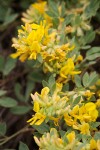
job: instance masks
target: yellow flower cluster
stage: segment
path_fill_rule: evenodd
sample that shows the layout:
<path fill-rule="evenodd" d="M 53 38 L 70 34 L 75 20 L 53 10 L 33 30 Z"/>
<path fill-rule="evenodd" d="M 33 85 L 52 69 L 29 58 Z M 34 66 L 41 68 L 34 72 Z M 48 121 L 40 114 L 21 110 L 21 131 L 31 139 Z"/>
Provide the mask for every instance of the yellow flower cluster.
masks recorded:
<path fill-rule="evenodd" d="M 73 58 L 69 58 L 66 63 L 66 65 L 61 68 L 60 72 L 60 76 L 64 78 L 67 78 L 67 74 L 68 75 L 80 74 L 82 72 L 80 71 L 75 71 L 75 68 L 74 63 L 72 59 Z"/>
<path fill-rule="evenodd" d="M 59 74 L 61 77 L 66 79 L 68 76 L 69 75 L 73 75 L 81 73 L 80 71 L 75 71 L 74 61 L 74 57 L 68 58 L 67 56 L 74 48 L 74 46 L 70 46 L 70 44 L 68 43 L 60 45 L 59 42 L 60 44 L 59 33 L 57 36 L 57 30 L 53 30 L 50 34 L 49 31 L 50 27 L 51 26 L 47 25 L 46 21 L 44 21 L 40 23 L 40 25 L 34 23 L 32 24 L 25 24 L 25 26 L 22 26 L 22 29 L 19 29 L 18 32 L 18 39 L 14 38 L 13 41 L 13 45 L 11 45 L 17 49 L 17 52 L 11 55 L 12 58 L 20 57 L 19 58 L 22 62 L 26 60 L 27 59 L 32 60 L 36 60 L 38 55 L 39 54 L 40 54 L 43 60 L 43 69 L 45 73 L 49 71 L 50 72 L 52 72 L 56 74 Z"/>
<path fill-rule="evenodd" d="M 58 124 L 59 119 L 62 117 L 65 112 L 68 112 L 69 108 L 70 107 L 66 105 L 66 103 L 68 100 L 69 99 L 65 96 L 61 97 L 59 92 L 61 92 L 62 85 L 58 84 L 56 85 L 56 89 L 53 94 L 54 95 L 49 94 L 50 90 L 48 87 L 43 88 L 40 95 L 39 93 L 38 95 L 37 91 L 34 95 L 31 95 L 33 100 L 34 105 L 33 110 L 36 112 L 34 116 L 33 114 L 33 117 L 29 120 L 27 121 L 31 124 L 29 125 L 37 124 L 35 125 L 39 125 L 46 119 L 52 120 L 56 123 L 54 124 Z"/>
<path fill-rule="evenodd" d="M 80 130 L 81 133 L 84 134 L 90 134 L 90 130 L 89 130 L 90 128 L 88 123 L 91 122 L 95 122 L 98 116 L 98 112 L 96 108 L 96 104 L 92 102 L 89 102 L 85 104 L 80 104 L 83 105 L 79 107 L 79 104 L 74 107 L 69 113 L 70 114 L 66 113 L 68 114 L 64 114 L 64 118 L 67 125 L 70 126 L 71 126 L 75 129 Z"/>
<path fill-rule="evenodd" d="M 47 1 L 41 1 L 39 4 L 39 2 L 32 4 L 26 12 L 27 13 L 23 13 L 22 21 L 25 23 L 39 23 L 40 20 L 43 19 L 41 20 L 46 20 L 47 22 L 47 23 L 51 24 L 51 27 L 53 23 L 52 19 L 53 21 L 52 17 L 51 17 L 45 12 L 49 10 L 47 3 Z M 81 22 L 80 20 L 80 24 L 78 27 L 77 25 L 75 26 L 71 25 L 73 26 L 70 26 L 70 32 L 69 30 L 69 26 L 66 27 L 66 31 L 67 33 L 71 33 L 76 32 L 77 34 L 77 36 L 83 36 L 84 34 L 84 30 L 90 30 L 91 28 L 91 27 L 88 22 L 85 18 L 84 14 L 83 17 L 81 14 L 80 18 Z M 83 7 L 78 8 L 76 7 L 75 9 L 71 8 L 69 9 L 71 10 L 67 9 L 69 10 L 64 13 L 67 15 L 71 13 L 76 14 L 76 18 L 80 16 L 77 16 L 82 13 L 85 9 L 88 4 L 89 3 L 79 1 L 78 3 L 79 3 L 81 7 L 83 4 Z M 61 24 L 64 20 L 64 18 L 63 17 L 59 17 L 59 28 L 60 26 L 60 22 Z M 60 15 L 59 16 L 61 15 L 61 7 L 59 4 L 58 9 Z M 75 16 L 73 19 L 73 23 L 75 20 Z"/>
<path fill-rule="evenodd" d="M 57 150 L 67 150 L 72 149 L 78 146 L 75 145 L 77 144 L 77 140 L 75 140 L 75 134 L 76 133 L 72 132 L 66 135 L 66 141 L 68 138 L 68 143 L 67 143 L 62 139 L 60 138 L 58 134 L 56 129 L 52 128 L 51 127 L 50 133 L 47 133 L 43 135 L 40 139 L 40 140 L 36 137 L 34 137 L 35 141 L 40 148 L 42 150 L 43 150 L 45 146 L 45 149 L 48 149 L 48 146 L 50 150 L 52 149 Z"/>
<path fill-rule="evenodd" d="M 34 24 L 25 24 L 25 26 L 22 26 L 22 29 L 19 29 L 18 32 L 19 36 L 18 34 L 18 39 L 14 38 L 13 40 L 14 44 L 12 46 L 16 48 L 17 50 L 18 51 L 10 56 L 13 58 L 15 58 L 19 56 L 21 57 L 19 58 L 21 61 L 25 61 L 27 58 L 30 59 L 36 59 L 38 54 L 39 54 L 42 49 L 42 45 L 44 45 L 45 46 L 49 41 L 48 28 L 50 27 L 46 26 L 45 20 L 43 23 L 42 21 L 40 25 Z"/>
<path fill-rule="evenodd" d="M 31 5 L 27 11 L 25 12 L 27 13 L 23 13 L 22 21 L 25 23 L 39 23 L 39 22 L 41 19 L 42 17 L 42 20 L 46 20 L 48 24 L 49 23 L 52 24 L 52 20 L 46 13 L 47 9 L 48 11 L 47 3 L 48 2 L 44 1 L 40 3 L 38 3 L 38 2 Z"/>
<path fill-rule="evenodd" d="M 41 149 L 39 150 L 44 150 L 44 147 L 48 150 L 48 147 L 51 150 L 51 149 L 56 150 L 73 150 L 77 149 L 82 150 L 100 150 L 100 140 L 97 140 L 97 141 L 93 139 L 91 139 L 89 143 L 85 144 L 83 142 L 79 142 L 76 135 L 74 131 L 73 131 L 69 133 L 65 133 L 64 137 L 65 135 L 65 138 L 64 139 L 60 138 L 58 134 L 56 129 L 55 128 L 51 128 L 50 133 L 45 133 L 39 140 L 36 136 L 34 137 L 35 141 L 39 147 Z M 65 139 L 67 140 L 64 140 Z"/>
<path fill-rule="evenodd" d="M 85 104 L 83 103 L 83 99 L 81 98 L 79 103 L 75 106 L 73 107 L 72 108 L 70 104 L 69 106 L 70 96 L 76 97 L 78 96 L 74 94 L 76 93 L 72 92 L 66 93 L 62 92 L 62 84 L 60 84 L 56 83 L 56 88 L 53 93 L 54 94 L 50 94 L 50 89 L 47 87 L 46 87 L 42 89 L 41 94 L 36 93 L 31 95 L 33 100 L 34 105 L 33 110 L 36 112 L 31 119 L 28 120 L 31 126 L 32 125 L 34 124 L 39 125 L 46 120 L 53 120 L 55 124 L 59 126 L 58 121 L 62 119 L 64 116 L 64 119 L 66 123 L 66 125 L 72 127 L 72 128 L 80 131 L 80 133 L 90 135 L 90 127 L 89 123 L 94 122 L 95 122 L 98 116 L 98 111 L 96 108 L 96 104 L 92 102 L 88 102 Z M 74 99 L 73 99 L 74 101 L 76 100 Z"/>

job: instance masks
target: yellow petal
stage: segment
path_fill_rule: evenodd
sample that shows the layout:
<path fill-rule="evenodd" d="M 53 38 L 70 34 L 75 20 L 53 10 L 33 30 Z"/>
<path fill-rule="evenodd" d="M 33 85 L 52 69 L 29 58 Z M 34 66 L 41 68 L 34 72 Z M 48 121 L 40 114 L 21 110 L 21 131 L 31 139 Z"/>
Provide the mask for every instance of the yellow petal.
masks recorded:
<path fill-rule="evenodd" d="M 84 124 L 80 125 L 79 130 L 80 130 L 82 134 L 90 134 L 89 128 L 90 128 L 89 124 L 87 123 L 82 123 Z"/>
<path fill-rule="evenodd" d="M 14 59 L 18 57 L 19 55 L 20 57 L 21 52 L 18 52 L 14 53 L 10 55 L 12 59 L 13 58 Z"/>
<path fill-rule="evenodd" d="M 90 103 L 86 103 L 85 106 L 86 110 L 91 111 L 91 110 L 95 110 L 96 108 L 96 104 L 92 103 L 94 102 L 88 102 Z"/>
<path fill-rule="evenodd" d="M 39 119 L 36 123 L 35 121 L 35 125 L 38 125 L 42 124 L 42 123 L 45 119 L 46 118 L 43 118 Z"/>
<path fill-rule="evenodd" d="M 97 140 L 97 146 L 98 150 L 100 150 L 100 140 Z"/>
<path fill-rule="evenodd" d="M 34 108 L 33 108 L 35 112 L 38 112 L 40 110 L 39 103 L 35 101 L 34 104 Z"/>
<path fill-rule="evenodd" d="M 97 150 L 97 145 L 95 140 L 93 139 L 91 139 L 90 142 L 90 150 L 95 150 L 93 149 Z"/>
<path fill-rule="evenodd" d="M 31 24 L 32 29 L 38 29 L 39 27 L 39 25 L 32 23 L 34 24 Z"/>
<path fill-rule="evenodd" d="M 91 117 L 92 121 L 96 121 L 96 120 L 98 116 L 98 111 L 96 109 L 91 111 L 90 110 L 89 114 Z"/>
<path fill-rule="evenodd" d="M 48 94 L 50 90 L 48 87 L 46 87 L 42 89 L 41 94 L 42 97 Z"/>
<path fill-rule="evenodd" d="M 72 71 L 70 74 L 72 75 L 79 74 L 82 72 L 80 71 Z"/>
<path fill-rule="evenodd" d="M 74 139 L 75 141 L 75 132 L 73 131 L 67 135 L 67 138 L 70 144 Z"/>
<path fill-rule="evenodd" d="M 23 62 L 27 59 L 28 55 L 27 51 L 26 53 L 22 54 L 19 58 L 20 61 Z"/>

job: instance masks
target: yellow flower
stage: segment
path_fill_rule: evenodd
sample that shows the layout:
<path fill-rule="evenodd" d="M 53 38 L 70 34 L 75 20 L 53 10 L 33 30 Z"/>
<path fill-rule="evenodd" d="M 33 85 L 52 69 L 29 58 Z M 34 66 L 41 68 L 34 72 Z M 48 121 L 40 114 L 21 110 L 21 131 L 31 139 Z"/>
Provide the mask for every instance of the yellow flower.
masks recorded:
<path fill-rule="evenodd" d="M 33 105 L 34 103 L 33 109 L 36 113 L 35 114 L 28 122 L 30 122 L 30 125 L 34 124 L 38 125 L 42 123 L 44 120 L 45 122 L 45 118 L 50 119 L 48 120 L 53 120 L 56 126 L 57 124 L 58 126 L 58 120 L 62 118 L 64 113 L 69 111 L 69 107 L 71 106 L 66 106 L 66 104 L 68 100 L 67 96 L 61 96 L 62 84 L 58 84 L 57 82 L 55 89 L 55 90 L 51 96 L 51 93 L 49 93 L 50 89 L 48 87 L 44 87 L 41 91 L 41 94 L 38 94 L 37 92 L 33 95 L 32 93 L 31 96 L 33 100 Z"/>
<path fill-rule="evenodd" d="M 36 3 L 32 4 L 33 8 L 35 8 L 38 12 L 39 10 L 39 13 L 43 14 L 45 11 L 47 6 L 47 2 L 45 1 L 44 1 L 40 3 Z"/>
<path fill-rule="evenodd" d="M 85 108 L 87 111 L 91 111 L 96 109 L 96 105 L 92 102 L 87 103 L 85 104 Z"/>
<path fill-rule="evenodd" d="M 22 26 L 22 29 L 18 30 L 19 36 L 18 34 L 18 39 L 14 39 L 13 41 L 14 43 L 15 44 L 11 45 L 17 49 L 17 52 L 11 55 L 12 58 L 17 58 L 15 57 L 21 56 L 18 58 L 22 61 L 24 61 L 28 58 L 29 59 L 36 59 L 38 54 L 40 53 L 43 45 L 43 43 L 46 39 L 47 42 L 49 42 L 49 38 L 48 31 L 49 26 L 46 26 L 46 22 L 44 21 L 45 22 L 41 22 L 40 25 L 34 24 L 25 24 L 25 26 Z"/>
<path fill-rule="evenodd" d="M 84 56 L 80 55 L 78 56 L 76 61 L 77 61 L 81 62 L 83 59 L 83 57 Z"/>
<path fill-rule="evenodd" d="M 53 18 L 46 14 L 48 13 L 44 12 L 44 14 L 43 13 L 44 17 L 44 20 L 45 18 L 46 22 L 50 24 L 50 26 L 53 26 L 52 19 Z"/>
<path fill-rule="evenodd" d="M 71 51 L 75 48 L 74 44 L 71 48 L 70 45 L 69 43 L 63 45 L 62 44 L 61 49 L 67 51 Z"/>
<path fill-rule="evenodd" d="M 95 103 L 97 108 L 99 108 L 100 106 L 100 99 L 97 99 L 97 102 Z"/>
<path fill-rule="evenodd" d="M 30 125 L 36 124 L 34 125 L 39 125 L 45 120 L 46 116 L 40 113 L 36 113 L 32 118 L 27 121 L 29 124 L 30 122 Z"/>
<path fill-rule="evenodd" d="M 98 116 L 98 112 L 96 108 L 96 104 L 92 102 L 88 102 L 90 103 L 85 104 L 85 108 L 87 112 L 89 115 L 90 117 L 91 115 L 91 119 L 92 121 L 96 121 L 96 120 Z"/>
<path fill-rule="evenodd" d="M 42 99 L 43 98 L 49 93 L 50 89 L 47 87 L 46 87 L 42 89 L 41 94 Z"/>
<path fill-rule="evenodd" d="M 100 150 L 100 140 L 97 140 L 97 146 L 98 150 Z"/>
<path fill-rule="evenodd" d="M 90 103 L 83 104 L 80 108 L 79 105 L 76 105 L 73 109 L 69 111 L 69 116 L 68 114 L 64 114 L 64 119 L 66 123 L 68 126 L 72 126 L 74 129 L 82 131 L 80 132 L 84 134 L 88 134 L 90 133 L 89 129 L 89 125 L 88 122 L 95 122 L 98 116 L 98 112 L 96 108 L 96 104 L 92 102 L 88 102 Z M 86 131 L 85 129 L 86 127 Z"/>
<path fill-rule="evenodd" d="M 75 141 L 75 132 L 73 131 L 67 135 L 67 140 L 68 138 L 69 143 L 73 142 L 74 139 Z"/>
<path fill-rule="evenodd" d="M 91 115 L 91 120 L 93 121 L 97 121 L 96 120 L 98 116 L 98 111 L 95 109 L 89 112 L 90 117 Z"/>
<path fill-rule="evenodd" d="M 70 113 L 70 115 L 74 116 L 74 117 L 78 115 L 79 113 L 79 105 L 76 105 Z"/>
<path fill-rule="evenodd" d="M 92 138 L 90 141 L 90 150 L 99 150 L 97 148 L 97 144 L 95 140 Z"/>
<path fill-rule="evenodd" d="M 90 130 L 89 132 L 90 127 L 88 123 L 84 123 L 81 125 L 79 125 L 79 130 L 80 130 L 82 134 L 90 134 Z"/>
<path fill-rule="evenodd" d="M 87 90 L 84 94 L 85 98 L 86 96 L 88 100 L 96 93 L 89 91 L 91 90 Z"/>
<path fill-rule="evenodd" d="M 71 119 L 73 118 L 67 114 L 64 114 L 64 119 L 66 123 L 68 126 L 72 126 L 77 124 L 75 120 Z"/>
<path fill-rule="evenodd" d="M 48 132 L 45 133 L 42 137 L 38 139 L 37 137 L 34 137 L 36 143 L 38 144 L 39 148 L 39 149 L 44 150 L 42 149 L 47 150 L 45 149 L 49 150 L 48 149 L 52 150 L 50 149 L 57 150 L 55 149 L 59 150 L 64 148 L 64 142 L 59 136 L 56 129 L 55 128 L 51 128 L 50 131 L 50 133 Z"/>
<path fill-rule="evenodd" d="M 59 126 L 58 122 L 60 118 L 56 118 L 51 116 L 51 117 L 48 118 L 51 120 L 53 120 L 55 125 L 58 126 Z"/>
<path fill-rule="evenodd" d="M 72 58 L 68 58 L 68 59 L 65 66 L 62 67 L 60 71 L 60 76 L 64 78 L 67 78 L 68 75 L 80 74 L 82 72 L 80 71 L 75 71 L 75 68 L 74 63 Z"/>
<path fill-rule="evenodd" d="M 23 16 L 21 20 L 25 23 L 39 23 L 41 18 L 41 20 L 46 20 L 46 22 L 52 25 L 52 19 L 49 15 L 48 16 L 46 12 L 48 9 L 47 3 L 48 2 L 44 1 L 40 3 L 38 2 L 31 5 L 30 6 L 27 10 L 27 11 L 23 13 Z"/>
<path fill-rule="evenodd" d="M 98 112 L 96 108 L 96 105 L 92 102 L 88 102 L 90 103 L 87 103 L 84 105 L 80 107 L 79 112 L 79 119 L 82 121 L 89 121 L 87 122 L 94 121 L 92 122 L 96 121 L 96 120 L 98 116 Z"/>

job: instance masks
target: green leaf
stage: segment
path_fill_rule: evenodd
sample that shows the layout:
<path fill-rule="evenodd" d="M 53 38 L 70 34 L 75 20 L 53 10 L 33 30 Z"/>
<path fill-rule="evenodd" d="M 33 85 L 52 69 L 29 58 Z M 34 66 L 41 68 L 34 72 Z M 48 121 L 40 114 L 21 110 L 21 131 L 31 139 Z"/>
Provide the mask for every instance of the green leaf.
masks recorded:
<path fill-rule="evenodd" d="M 59 17 L 59 13 L 57 4 L 52 0 L 48 0 L 49 6 L 50 13 L 51 11 L 53 13 L 55 17 Z"/>
<path fill-rule="evenodd" d="M 17 106 L 15 107 L 14 107 L 10 109 L 11 113 L 15 114 L 16 115 L 22 115 L 28 113 L 31 109 L 31 107 L 29 106 Z"/>
<path fill-rule="evenodd" d="M 6 25 L 12 22 L 17 18 L 18 14 L 12 14 L 11 12 L 11 8 L 9 8 L 4 19 L 4 25 Z"/>
<path fill-rule="evenodd" d="M 4 65 L 4 57 L 2 56 L 0 56 L 0 71 L 3 71 Z"/>
<path fill-rule="evenodd" d="M 79 75 L 75 75 L 75 83 L 77 87 L 82 87 L 81 83 L 81 79 Z"/>
<path fill-rule="evenodd" d="M 6 7 L 2 7 L 4 6 L 0 4 L 0 21 L 2 21 L 3 22 L 6 14 L 7 8 Z"/>
<path fill-rule="evenodd" d="M 33 81 L 36 82 L 41 83 L 41 82 L 44 78 L 44 74 L 43 76 L 42 72 L 34 70 L 34 71 L 30 73 L 28 77 L 29 77 L 29 78 L 33 83 Z"/>
<path fill-rule="evenodd" d="M 67 83 L 63 85 L 62 90 L 64 92 L 68 91 L 69 89 L 69 84 Z"/>
<path fill-rule="evenodd" d="M 60 130 L 59 132 L 61 137 L 63 137 L 66 133 L 66 131 Z"/>
<path fill-rule="evenodd" d="M 42 82 L 43 87 L 49 87 L 49 85 L 44 79 Z"/>
<path fill-rule="evenodd" d="M 95 36 L 95 32 L 93 31 L 87 31 L 85 37 L 84 35 L 85 44 L 90 43 L 94 40 Z"/>
<path fill-rule="evenodd" d="M 91 137 L 91 135 L 88 135 L 84 134 L 83 133 L 82 138 L 83 143 L 86 143 L 90 141 Z"/>
<path fill-rule="evenodd" d="M 77 97 L 73 102 L 74 107 L 75 105 L 79 104 L 80 100 L 81 100 L 81 96 Z"/>
<path fill-rule="evenodd" d="M 79 144 L 79 147 L 78 145 L 76 150 L 80 150 L 85 147 L 85 143 L 81 143 L 83 144 Z"/>
<path fill-rule="evenodd" d="M 29 150 L 28 146 L 24 143 L 22 142 L 20 142 L 19 147 L 19 149 L 17 150 Z"/>
<path fill-rule="evenodd" d="M 0 99 L 0 106 L 6 107 L 9 108 L 16 106 L 17 104 L 16 100 L 10 97 L 3 97 L 1 98 Z"/>
<path fill-rule="evenodd" d="M 95 84 L 98 79 L 98 74 L 96 72 L 92 72 L 90 75 L 89 84 L 89 86 L 91 86 Z"/>
<path fill-rule="evenodd" d="M 62 25 L 65 26 L 72 22 L 72 18 L 75 16 L 72 14 L 66 16 Z"/>
<path fill-rule="evenodd" d="M 75 18 L 74 22 L 73 23 L 74 27 L 76 25 L 80 25 L 82 21 L 80 14 L 79 16 L 78 14 Z"/>
<path fill-rule="evenodd" d="M 60 36 L 60 43 L 61 45 L 65 43 L 66 38 L 65 33 L 62 33 Z"/>
<path fill-rule="evenodd" d="M 100 53 L 100 47 L 93 47 L 87 51 L 86 56 L 89 56 L 96 53 Z"/>
<path fill-rule="evenodd" d="M 34 85 L 33 82 L 30 80 L 27 82 L 25 94 L 25 99 L 24 100 L 26 103 L 29 99 L 30 95 L 32 91 L 35 87 L 35 83 Z"/>
<path fill-rule="evenodd" d="M 44 134 L 45 132 L 49 132 L 49 127 L 44 121 L 42 124 L 38 126 L 39 125 L 33 125 L 32 127 L 36 129 L 40 134 Z"/>
<path fill-rule="evenodd" d="M 51 95 L 53 94 L 56 89 L 56 83 L 51 87 L 50 91 Z"/>
<path fill-rule="evenodd" d="M 64 17 L 66 10 L 65 4 L 66 3 L 62 2 L 61 7 L 61 17 Z"/>
<path fill-rule="evenodd" d="M 18 60 L 14 59 L 13 59 L 9 57 L 8 58 L 4 67 L 3 72 L 4 75 L 8 75 L 14 68 L 16 65 L 16 61 Z"/>
<path fill-rule="evenodd" d="M 59 19 L 57 18 L 56 18 L 52 19 L 52 20 L 54 28 L 57 28 L 59 24 Z"/>
<path fill-rule="evenodd" d="M 96 15 L 96 11 L 97 11 L 99 7 L 100 9 L 100 1 L 98 0 L 91 0 L 90 3 L 86 8 L 84 12 L 83 17 L 84 15 L 86 19 L 91 18 L 91 17 Z"/>
<path fill-rule="evenodd" d="M 89 56 L 86 57 L 87 60 L 95 60 L 95 59 L 100 57 L 100 53 L 96 53 L 94 54 L 93 54 Z"/>
<path fill-rule="evenodd" d="M 94 128 L 98 128 L 96 127 L 100 126 L 100 122 L 91 122 L 90 125 L 90 127 Z"/>
<path fill-rule="evenodd" d="M 23 94 L 21 93 L 22 89 L 21 85 L 18 83 L 16 83 L 14 89 L 15 93 L 17 97 L 20 101 L 24 101 L 25 99 Z"/>
<path fill-rule="evenodd" d="M 47 15 L 48 15 L 53 18 L 56 17 L 57 17 L 54 13 L 50 11 L 46 11 Z"/>
<path fill-rule="evenodd" d="M 89 60 L 93 60 L 99 57 L 100 57 L 100 47 L 93 47 L 87 51 L 86 55 L 86 59 Z"/>
<path fill-rule="evenodd" d="M 41 55 L 39 54 L 37 55 L 37 59 L 41 64 L 43 61 L 43 59 Z"/>
<path fill-rule="evenodd" d="M 83 84 L 86 88 L 89 84 L 89 82 L 90 78 L 88 73 L 86 72 L 83 77 L 82 79 L 83 83 Z"/>
<path fill-rule="evenodd" d="M 86 46 L 82 46 L 82 50 L 86 50 L 92 47 L 89 45 L 84 45 Z"/>
<path fill-rule="evenodd" d="M 100 132 L 96 132 L 94 136 L 95 141 L 96 140 L 100 140 Z"/>
<path fill-rule="evenodd" d="M 6 132 L 6 123 L 4 122 L 2 123 L 0 123 L 0 136 L 4 136 Z"/>
<path fill-rule="evenodd" d="M 4 90 L 0 90 L 0 96 L 2 96 L 6 94 L 8 92 Z"/>
<path fill-rule="evenodd" d="M 49 87 L 52 87 L 55 83 L 55 79 L 53 75 L 52 74 L 49 78 L 48 83 L 49 83 Z"/>
<path fill-rule="evenodd" d="M 88 61 L 88 65 L 92 65 L 96 63 L 96 61 L 94 60 L 89 62 Z"/>

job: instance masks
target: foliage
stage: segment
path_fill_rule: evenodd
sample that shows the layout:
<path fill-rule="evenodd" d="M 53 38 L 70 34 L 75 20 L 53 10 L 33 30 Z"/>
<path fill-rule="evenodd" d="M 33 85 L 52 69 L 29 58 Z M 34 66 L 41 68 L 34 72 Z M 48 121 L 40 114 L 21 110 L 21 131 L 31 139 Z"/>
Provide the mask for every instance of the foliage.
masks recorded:
<path fill-rule="evenodd" d="M 24 122 L 25 127 L 22 126 L 22 129 L 17 128 L 16 132 L 9 135 L 9 125 L 8 123 L 1 113 L 0 129 L 0 145 L 3 148 L 14 148 L 10 146 L 6 147 L 6 143 L 15 137 L 25 132 L 31 132 L 34 136 L 34 140 L 38 146 L 38 150 L 52 150 L 50 149 L 59 150 L 91 150 L 100 150 L 100 77 L 100 70 L 97 68 L 100 61 L 100 47 L 98 41 L 100 34 L 100 30 L 98 26 L 100 21 L 99 17 L 100 11 L 100 0 L 90 0 L 92 1 L 85 0 L 67 1 L 63 0 L 31 1 L 23 1 L 17 2 L 20 12 L 14 10 L 16 2 L 12 0 L 8 0 L 7 2 L 2 2 L 0 8 L 0 30 L 2 33 L 1 42 L 5 45 L 6 41 L 5 34 L 10 27 L 11 24 L 14 25 L 14 29 L 18 30 L 18 36 L 12 39 L 12 47 L 16 49 L 13 53 L 10 47 L 10 52 L 6 51 L 7 55 L 3 52 L 0 53 L 0 71 L 1 75 L 0 92 L 0 104 L 2 112 L 7 110 L 8 114 L 13 121 L 19 118 L 19 122 Z M 33 145 L 24 141 L 15 146 L 20 150 L 27 150 L 35 148 Z M 31 118 L 27 115 L 33 113 Z M 1 44 L 1 48 L 4 49 L 3 44 Z M 20 24 L 20 17 L 22 14 L 21 20 Z M 32 99 L 31 103 L 30 94 Z M 26 139 L 27 135 L 25 135 Z"/>

